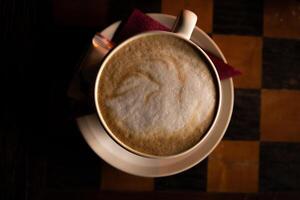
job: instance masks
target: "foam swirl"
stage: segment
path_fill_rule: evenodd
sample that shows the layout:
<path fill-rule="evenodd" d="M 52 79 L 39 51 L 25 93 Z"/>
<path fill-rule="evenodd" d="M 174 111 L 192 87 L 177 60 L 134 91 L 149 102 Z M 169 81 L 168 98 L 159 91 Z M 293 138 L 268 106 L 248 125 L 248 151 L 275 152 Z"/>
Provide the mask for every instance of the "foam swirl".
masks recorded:
<path fill-rule="evenodd" d="M 197 98 L 198 94 L 202 95 L 207 93 L 201 85 L 205 84 L 197 74 L 189 67 L 189 63 L 185 63 L 177 59 L 164 57 L 164 59 L 159 58 L 153 59 L 149 62 L 142 62 L 135 65 L 136 71 L 126 74 L 125 78 L 119 84 L 113 94 L 113 97 L 107 101 L 107 104 L 121 122 L 135 133 L 141 134 L 143 133 L 160 132 L 171 133 L 181 129 L 192 121 L 193 117 L 197 117 L 197 112 L 199 112 L 200 101 L 203 101 L 203 98 Z"/>
<path fill-rule="evenodd" d="M 210 72 L 205 63 L 195 50 L 187 43 L 179 39 L 169 36 L 153 36 L 132 42 L 113 55 L 103 72 L 99 92 L 99 103 L 101 111 L 109 128 L 112 129 L 115 135 L 128 145 L 140 151 L 157 155 L 167 155 L 179 152 L 190 147 L 196 143 L 212 122 L 214 116 L 216 104 L 216 93 L 214 81 Z"/>

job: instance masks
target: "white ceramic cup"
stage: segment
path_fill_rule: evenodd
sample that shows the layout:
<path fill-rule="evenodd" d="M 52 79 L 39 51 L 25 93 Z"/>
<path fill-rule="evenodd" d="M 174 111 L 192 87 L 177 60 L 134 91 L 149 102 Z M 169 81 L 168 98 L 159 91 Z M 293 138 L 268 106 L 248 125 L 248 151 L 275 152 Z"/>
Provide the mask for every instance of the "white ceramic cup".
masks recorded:
<path fill-rule="evenodd" d="M 158 31 L 152 31 L 144 33 L 139 34 L 128 39 L 118 45 L 106 55 L 101 65 L 96 78 L 94 90 L 94 98 L 96 110 L 101 123 L 105 130 L 108 134 L 113 139 L 122 147 L 131 152 L 144 157 L 155 158 L 161 159 L 175 157 L 180 155 L 185 154 L 191 151 L 198 146 L 206 135 L 210 134 L 216 124 L 216 118 L 218 117 L 221 107 L 222 96 L 220 79 L 218 75 L 217 71 L 213 63 L 205 52 L 198 46 L 189 40 L 196 24 L 197 16 L 192 12 L 188 10 L 183 10 L 177 18 L 175 23 L 172 29 L 173 32 Z M 114 135 L 113 131 L 111 131 L 106 123 L 104 118 L 101 112 L 99 104 L 98 95 L 101 91 L 99 91 L 100 80 L 103 70 L 112 56 L 130 42 L 140 38 L 149 36 L 152 35 L 170 35 L 174 37 L 178 38 L 187 42 L 198 50 L 199 56 L 201 56 L 210 70 L 215 82 L 216 89 L 217 93 L 216 113 L 213 121 L 209 129 L 205 134 L 203 138 L 196 144 L 192 147 L 187 150 L 177 154 L 168 156 L 160 156 L 148 154 L 141 152 L 130 147 L 124 143 Z"/>

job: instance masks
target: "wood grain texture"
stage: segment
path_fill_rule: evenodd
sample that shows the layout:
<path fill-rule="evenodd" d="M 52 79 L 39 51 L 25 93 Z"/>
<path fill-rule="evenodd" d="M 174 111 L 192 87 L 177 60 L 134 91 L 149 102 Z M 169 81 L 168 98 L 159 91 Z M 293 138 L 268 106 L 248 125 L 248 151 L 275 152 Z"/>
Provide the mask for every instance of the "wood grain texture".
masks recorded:
<path fill-rule="evenodd" d="M 298 152 L 300 151 L 300 143 L 276 142 L 261 142 L 260 161 L 260 192 L 277 191 L 300 191 L 300 157 Z"/>
<path fill-rule="evenodd" d="M 191 191 L 206 191 L 207 177 L 207 159 L 206 159 L 201 162 L 195 166 L 188 170 L 179 174 L 167 177 L 157 178 L 155 180 L 155 189 L 158 190 L 167 191 L 171 190 L 176 191 L 184 191 L 182 190 Z"/>
<path fill-rule="evenodd" d="M 265 0 L 264 3 L 264 21 L 263 19 L 264 25 L 264 36 L 275 38 L 290 38 L 300 39 L 300 2 L 296 0 L 287 0 L 282 3 L 282 1 L 276 0 Z"/>
<path fill-rule="evenodd" d="M 234 107 L 231 121 L 227 130 L 225 134 L 224 138 L 230 140 L 259 140 L 260 132 L 260 90 L 240 89 L 236 89 L 234 95 L 235 103 Z"/>
<path fill-rule="evenodd" d="M 74 0 L 52 0 L 48 1 L 26 0 L 1 0 L 0 5 L 1 73 L 1 97 L 2 105 L 0 118 L 1 122 L 0 131 L 0 200 L 57 199 L 186 199 L 300 199 L 299 176 L 299 91 L 300 87 L 299 54 L 299 0 L 277 1 L 215 0 L 189 1 L 147 0 Z M 214 36 L 230 63 L 244 71 L 244 75 L 235 80 L 236 89 L 234 113 L 225 138 L 229 144 L 219 146 L 212 156 L 214 161 L 206 160 L 190 170 L 181 174 L 161 179 L 136 179 L 115 169 L 102 170 L 101 160 L 87 145 L 77 129 L 71 114 L 70 102 L 66 95 L 69 82 L 94 33 L 129 14 L 134 7 L 146 12 L 165 12 L 175 15 L 182 7 L 194 10 L 199 16 L 198 25 L 208 33 Z M 260 141 L 259 152 L 259 170 L 257 168 L 257 145 Z M 259 55 L 262 55 L 262 68 L 259 69 Z M 120 180 L 118 187 L 112 180 Z M 208 190 L 217 192 L 198 192 Z M 259 180 L 255 179 L 259 171 Z M 249 57 L 253 54 L 255 58 Z"/>
<path fill-rule="evenodd" d="M 282 141 L 299 142 L 300 140 L 300 91 L 286 90 L 262 90 L 261 99 L 261 116 L 260 120 L 261 128 L 261 141 Z"/>
<path fill-rule="evenodd" d="M 262 87 L 270 89 L 300 89 L 300 67 L 299 69 L 300 63 L 300 40 L 267 38 L 264 38 L 263 43 L 263 68 Z"/>
<path fill-rule="evenodd" d="M 1 1 L 0 35 L 1 44 L 0 47 L 2 53 L 0 75 L 1 73 L 1 89 L 2 93 L 1 102 L 2 106 L 1 110 L 0 147 L 0 198 L 4 200 L 11 199 L 27 199 L 35 196 L 42 186 L 33 170 L 39 173 L 39 160 L 33 158 L 29 150 L 30 144 L 34 142 L 29 143 L 34 131 L 28 123 L 30 122 L 26 114 L 29 109 L 30 102 L 29 98 L 19 98 L 25 97 L 33 91 L 29 89 L 26 91 L 27 82 L 25 77 L 32 63 L 32 49 L 35 47 L 33 41 L 35 34 L 33 30 L 38 22 L 36 18 L 37 9 L 37 5 L 35 1 Z M 40 187 L 34 183 L 40 183 Z M 30 187 L 32 183 L 36 187 Z M 42 180 L 42 174 L 40 176 Z"/>
<path fill-rule="evenodd" d="M 118 20 L 122 20 L 126 18 L 132 11 L 132 10 L 136 8 L 140 10 L 145 13 L 160 13 L 161 11 L 161 0 L 153 0 L 149 1 L 145 0 L 121 0 L 123 1 L 117 0 L 109 0 L 108 5 L 109 12 L 107 24 L 108 25 Z"/>
<path fill-rule="evenodd" d="M 214 8 L 213 31 L 215 33 L 231 34 L 248 35 L 262 35 L 262 30 L 263 22 L 262 24 L 263 12 L 263 1 L 259 0 L 248 1 L 246 0 L 229 0 L 225 1 L 221 0 L 214 0 Z"/>
<path fill-rule="evenodd" d="M 171 191 L 161 192 L 127 192 L 105 191 L 96 191 L 94 190 L 90 191 L 82 190 L 76 191 L 64 191 L 66 192 L 49 191 L 45 192 L 43 199 L 47 200 L 58 199 L 56 200 L 65 199 L 71 199 L 75 200 L 88 199 L 103 200 L 101 199 L 115 200 L 119 200 L 121 196 L 121 198 L 125 200 L 138 200 L 140 199 L 151 200 L 155 199 L 160 200 L 180 200 L 184 199 L 195 200 L 246 200 L 257 200 L 261 199 L 268 200 L 290 200 L 299 199 L 300 195 L 299 192 L 291 193 L 280 192 L 272 193 L 257 193 L 259 194 L 251 193 L 220 193 L 198 192 Z"/>
<path fill-rule="evenodd" d="M 238 69 L 242 72 L 242 75 L 233 78 L 234 82 L 234 87 L 236 88 L 257 89 L 261 89 L 262 65 L 262 37 L 252 36 L 225 35 L 213 34 L 213 38 L 223 52 L 227 60 L 230 64 Z"/>
<path fill-rule="evenodd" d="M 258 185 L 259 151 L 259 143 L 254 141 L 249 142 L 243 141 L 222 141 L 209 157 L 208 168 L 208 179 L 207 190 L 211 192 L 258 192 Z"/>
<path fill-rule="evenodd" d="M 128 174 L 117 169 L 103 162 L 102 167 L 101 190 L 120 191 L 153 191 L 154 187 L 154 179 L 152 178 L 148 178 L 140 177 Z"/>
<path fill-rule="evenodd" d="M 90 159 L 93 156 L 82 139 L 68 114 L 68 100 L 65 93 L 68 83 L 78 59 L 91 35 L 89 29 L 59 27 L 54 25 L 51 17 L 51 5 L 49 1 L 42 2 L 25 0 L 17 1 L 1 1 L 1 8 L 4 20 L 1 24 L 1 48 L 5 48 L 5 55 L 1 66 L 1 74 L 5 77 L 1 85 L 5 86 L 5 91 L 3 115 L 1 113 L 1 121 L 5 124 L 1 129 L 0 141 L 1 173 L 1 199 L 40 199 L 41 192 L 55 185 L 65 186 L 68 181 L 72 176 L 72 183 L 76 182 L 91 188 L 94 184 L 99 185 L 99 179 L 90 179 L 89 175 L 81 173 L 84 167 L 77 162 L 84 160 L 81 164 L 85 164 L 94 177 L 101 170 L 96 160 Z M 88 152 L 91 157 L 71 157 L 79 152 Z M 66 187 L 75 187 L 71 184 Z"/>

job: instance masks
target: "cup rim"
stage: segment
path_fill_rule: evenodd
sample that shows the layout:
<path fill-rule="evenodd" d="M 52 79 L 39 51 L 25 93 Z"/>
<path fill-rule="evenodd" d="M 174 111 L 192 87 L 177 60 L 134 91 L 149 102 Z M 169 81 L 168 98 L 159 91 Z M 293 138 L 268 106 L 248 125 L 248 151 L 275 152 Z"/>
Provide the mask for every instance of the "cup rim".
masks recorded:
<path fill-rule="evenodd" d="M 221 82 L 218 73 L 214 64 L 204 50 L 190 40 L 178 34 L 172 32 L 162 31 L 151 31 L 147 32 L 141 33 L 127 39 L 119 44 L 110 51 L 103 59 L 101 63 L 95 80 L 94 89 L 94 101 L 97 112 L 97 116 L 106 133 L 121 147 L 130 152 L 143 157 L 157 159 L 165 159 L 172 158 L 184 155 L 189 153 L 195 149 L 199 145 L 204 141 L 213 130 L 214 128 L 221 109 L 222 101 Z M 158 155 L 154 155 L 138 151 L 127 145 L 118 138 L 110 129 L 107 125 L 102 115 L 98 102 L 98 98 L 100 81 L 103 69 L 105 68 L 106 64 L 115 53 L 124 46 L 128 43 L 139 38 L 148 36 L 153 35 L 161 35 L 159 34 L 171 35 L 175 37 L 179 38 L 187 42 L 191 45 L 197 49 L 201 56 L 205 58 L 204 62 L 210 66 L 210 72 L 213 74 L 218 98 L 217 107 L 213 120 L 208 129 L 196 144 L 182 152 L 175 154 L 163 156 Z"/>

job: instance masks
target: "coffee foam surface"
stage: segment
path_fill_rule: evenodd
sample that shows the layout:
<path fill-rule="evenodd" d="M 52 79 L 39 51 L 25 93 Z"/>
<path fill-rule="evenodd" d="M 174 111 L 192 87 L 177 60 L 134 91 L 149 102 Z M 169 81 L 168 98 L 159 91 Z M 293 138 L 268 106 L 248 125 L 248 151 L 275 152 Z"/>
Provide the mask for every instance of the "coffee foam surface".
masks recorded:
<path fill-rule="evenodd" d="M 172 155 L 183 151 L 191 147 L 196 144 L 207 130 L 212 122 L 215 114 L 217 94 L 215 84 L 212 76 L 209 70 L 199 54 L 191 45 L 184 41 L 175 37 L 167 35 L 153 35 L 135 40 L 126 45 L 115 53 L 110 59 L 102 73 L 99 89 L 99 103 L 101 112 L 109 129 L 124 143 L 130 147 L 141 152 L 156 155 Z"/>

